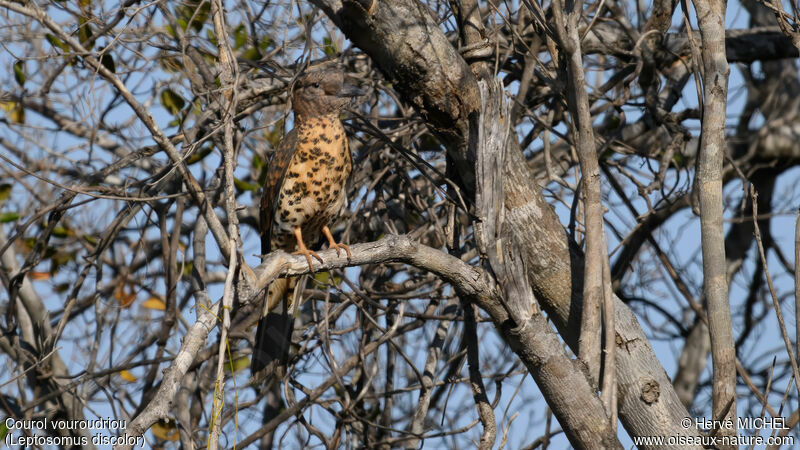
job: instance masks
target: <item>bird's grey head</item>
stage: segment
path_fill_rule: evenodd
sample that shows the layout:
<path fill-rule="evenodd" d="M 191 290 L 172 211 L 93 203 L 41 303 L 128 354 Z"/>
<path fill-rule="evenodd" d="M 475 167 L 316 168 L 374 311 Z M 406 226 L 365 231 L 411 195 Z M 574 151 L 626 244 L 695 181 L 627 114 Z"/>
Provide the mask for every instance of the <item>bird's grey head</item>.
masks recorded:
<path fill-rule="evenodd" d="M 296 115 L 308 118 L 330 115 L 338 115 L 354 98 L 364 94 L 358 89 L 345 83 L 344 73 L 339 70 L 328 69 L 309 72 L 301 76 L 295 83 L 292 98 L 292 107 Z"/>

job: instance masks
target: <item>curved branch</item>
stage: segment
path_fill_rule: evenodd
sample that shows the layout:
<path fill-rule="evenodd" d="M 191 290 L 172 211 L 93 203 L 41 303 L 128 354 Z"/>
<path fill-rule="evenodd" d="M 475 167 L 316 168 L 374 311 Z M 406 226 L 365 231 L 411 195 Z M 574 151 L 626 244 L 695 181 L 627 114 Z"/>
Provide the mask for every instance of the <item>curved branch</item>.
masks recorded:
<path fill-rule="evenodd" d="M 352 266 L 383 263 L 406 263 L 433 273 L 452 284 L 458 295 L 486 311 L 505 339 L 518 354 L 542 390 L 550 406 L 564 427 L 571 442 L 577 447 L 589 448 L 601 438 L 606 448 L 621 448 L 615 432 L 607 426 L 604 409 L 580 367 L 571 360 L 545 318 L 539 312 L 515 328 L 501 300 L 502 292 L 488 273 L 443 252 L 413 241 L 407 236 L 390 235 L 378 241 L 351 246 L 352 257 L 338 256 L 334 250 L 319 252 L 324 261 L 314 267 L 317 272 Z M 142 434 L 158 420 L 167 418 L 182 378 L 216 322 L 217 303 L 211 310 L 201 307 L 198 319 L 183 339 L 181 348 L 171 366 L 166 370 L 162 383 L 153 399 L 126 429 L 126 441 Z M 262 288 L 278 276 L 296 276 L 309 273 L 307 262 L 302 256 L 292 256 L 279 250 L 271 254 L 254 270 L 255 278 L 240 280 L 240 300 L 244 303 L 260 301 Z M 307 403 L 299 402 L 264 426 L 281 422 L 301 409 Z M 341 371 L 358 363 L 358 358 L 353 358 L 352 364 L 341 365 Z M 323 383 L 317 390 L 325 391 L 329 386 Z M 375 344 L 380 344 L 391 333 L 387 333 Z"/>

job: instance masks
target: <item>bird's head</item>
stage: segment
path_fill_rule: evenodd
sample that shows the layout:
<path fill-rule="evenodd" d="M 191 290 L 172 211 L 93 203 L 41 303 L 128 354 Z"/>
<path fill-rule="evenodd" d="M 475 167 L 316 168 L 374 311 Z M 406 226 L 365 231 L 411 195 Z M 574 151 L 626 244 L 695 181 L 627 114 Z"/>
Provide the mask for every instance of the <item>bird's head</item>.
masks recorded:
<path fill-rule="evenodd" d="M 316 117 L 330 115 L 337 115 L 356 97 L 363 95 L 362 91 L 355 87 L 345 83 L 343 71 L 330 69 L 309 72 L 301 76 L 295 83 L 292 98 L 292 107 L 296 115 L 306 117 Z"/>

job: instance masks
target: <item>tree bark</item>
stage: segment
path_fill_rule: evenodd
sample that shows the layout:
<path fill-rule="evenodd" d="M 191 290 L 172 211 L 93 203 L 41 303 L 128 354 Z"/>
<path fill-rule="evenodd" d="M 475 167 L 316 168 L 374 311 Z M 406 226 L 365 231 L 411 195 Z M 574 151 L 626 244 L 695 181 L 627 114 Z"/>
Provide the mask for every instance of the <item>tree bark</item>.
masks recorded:
<path fill-rule="evenodd" d="M 352 42 L 368 54 L 406 101 L 420 113 L 447 148 L 449 154 L 456 162 L 468 195 L 474 196 L 474 155 L 470 154 L 467 142 L 470 130 L 468 116 L 479 108 L 479 97 L 475 80 L 467 65 L 448 41 L 426 9 L 412 0 L 400 0 L 391 2 L 315 0 L 315 4 L 325 12 Z M 547 204 L 522 154 L 517 139 L 509 139 L 504 168 L 505 226 L 512 230 L 512 245 L 520 250 L 533 291 L 567 343 L 576 351 L 583 283 L 583 256 L 579 249 L 573 248 L 553 209 Z M 688 416 L 638 322 L 628 308 L 615 297 L 615 320 L 617 324 L 617 371 L 621 421 L 630 435 L 697 435 L 696 431 L 682 428 L 679 421 Z M 518 354 L 536 354 L 537 343 L 523 340 L 515 342 L 503 334 Z"/>
<path fill-rule="evenodd" d="M 713 420 L 732 419 L 732 426 L 719 427 L 718 436 L 736 436 L 736 385 L 735 352 L 728 294 L 723 222 L 722 173 L 725 144 L 725 130 L 729 69 L 725 54 L 725 2 L 720 0 L 694 0 L 694 4 L 699 20 L 702 42 L 703 114 L 701 132 L 701 141 L 696 178 L 696 187 L 699 193 L 704 285 L 711 343 L 713 374 L 713 399 L 712 404 Z"/>

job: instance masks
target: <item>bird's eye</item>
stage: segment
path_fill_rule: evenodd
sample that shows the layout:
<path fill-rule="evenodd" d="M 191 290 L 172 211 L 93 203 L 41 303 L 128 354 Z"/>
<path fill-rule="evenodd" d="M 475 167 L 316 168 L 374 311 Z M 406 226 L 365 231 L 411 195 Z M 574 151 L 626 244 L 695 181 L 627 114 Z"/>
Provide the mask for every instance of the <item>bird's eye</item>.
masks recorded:
<path fill-rule="evenodd" d="M 320 84 L 319 82 L 315 82 L 313 85 L 314 88 L 320 88 Z"/>

